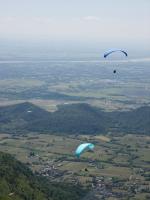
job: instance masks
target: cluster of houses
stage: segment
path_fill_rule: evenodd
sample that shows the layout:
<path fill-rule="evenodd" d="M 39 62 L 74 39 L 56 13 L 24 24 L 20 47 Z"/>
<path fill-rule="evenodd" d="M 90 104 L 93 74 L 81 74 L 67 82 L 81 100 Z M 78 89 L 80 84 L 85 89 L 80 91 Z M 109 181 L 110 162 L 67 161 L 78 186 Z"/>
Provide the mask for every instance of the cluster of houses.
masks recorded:
<path fill-rule="evenodd" d="M 137 194 L 142 193 L 146 193 L 150 194 L 150 185 L 146 182 L 145 182 L 138 178 L 138 176 L 130 175 L 130 177 L 123 180 L 112 177 L 100 176 L 92 176 L 91 174 L 92 179 L 88 183 L 91 188 L 91 191 L 93 191 L 93 195 L 97 195 L 99 199 L 106 199 L 110 197 L 121 199 L 125 197 L 128 198 L 132 198 Z M 69 182 L 75 185 L 80 184 L 80 179 L 79 181 L 78 176 L 79 174 L 75 175 L 77 174 L 74 171 L 62 170 L 63 164 L 60 160 L 53 160 L 45 162 L 43 166 L 38 173 L 43 176 L 50 178 L 50 180 L 59 181 L 64 181 L 66 176 L 68 178 L 67 181 L 69 180 Z M 84 169 L 84 174 L 88 175 L 89 172 L 87 168 Z M 95 166 L 93 162 L 90 162 L 89 164 L 91 168 L 91 166 Z M 140 173 L 144 173 L 144 171 L 140 169 Z M 31 157 L 35 157 L 36 156 L 30 155 Z"/>

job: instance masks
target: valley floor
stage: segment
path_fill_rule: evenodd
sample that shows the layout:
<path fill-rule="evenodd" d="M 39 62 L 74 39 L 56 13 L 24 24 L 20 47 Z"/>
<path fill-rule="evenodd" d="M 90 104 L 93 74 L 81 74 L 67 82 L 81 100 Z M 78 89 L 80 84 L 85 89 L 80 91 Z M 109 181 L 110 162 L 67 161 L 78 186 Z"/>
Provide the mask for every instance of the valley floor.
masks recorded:
<path fill-rule="evenodd" d="M 90 189 L 89 197 L 93 195 L 100 199 L 103 197 L 106 199 L 138 199 L 143 200 L 150 197 L 150 138 L 149 136 L 139 135 L 111 135 L 103 136 L 95 135 L 97 136 L 80 135 L 60 136 L 44 134 L 38 134 L 18 135 L 0 134 L 0 151 L 6 152 L 14 155 L 16 158 L 25 163 L 34 171 L 44 176 L 48 177 L 55 182 L 70 182 L 74 184 L 80 183 Z M 74 152 L 77 146 L 84 142 L 90 142 L 95 144 L 94 152 L 86 152 L 78 159 L 75 157 Z"/>

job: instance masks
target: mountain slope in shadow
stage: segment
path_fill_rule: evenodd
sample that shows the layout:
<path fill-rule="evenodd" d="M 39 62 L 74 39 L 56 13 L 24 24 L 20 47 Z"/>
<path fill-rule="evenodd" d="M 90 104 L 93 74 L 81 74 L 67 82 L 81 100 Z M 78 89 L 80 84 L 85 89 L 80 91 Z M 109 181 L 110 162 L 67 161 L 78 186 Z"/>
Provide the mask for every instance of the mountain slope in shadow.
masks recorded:
<path fill-rule="evenodd" d="M 61 134 L 104 134 L 110 131 L 113 132 L 118 132 L 140 134 L 150 134 L 150 107 L 146 106 L 134 110 L 121 112 L 104 112 L 101 108 L 93 107 L 88 104 L 81 103 L 79 104 L 71 104 L 58 106 L 58 110 L 52 113 L 30 103 L 26 102 L 24 103 L 18 104 L 5 107 L 0 107 L 0 131 L 8 133 L 24 133 L 31 132 Z"/>

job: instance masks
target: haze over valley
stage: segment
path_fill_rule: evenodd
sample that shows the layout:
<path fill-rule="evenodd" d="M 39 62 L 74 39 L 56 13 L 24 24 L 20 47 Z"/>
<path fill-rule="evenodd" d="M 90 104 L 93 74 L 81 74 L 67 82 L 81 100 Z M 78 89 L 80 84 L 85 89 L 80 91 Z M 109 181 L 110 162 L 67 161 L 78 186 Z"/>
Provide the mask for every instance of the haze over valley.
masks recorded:
<path fill-rule="evenodd" d="M 36 0 L 12 0 L 0 1 L 0 200 L 146 200 L 150 199 L 150 11 L 150 0 L 134 0 L 130 1 L 112 0 L 107 1 L 101 0 L 68 0 L 46 0 L 42 1 Z"/>

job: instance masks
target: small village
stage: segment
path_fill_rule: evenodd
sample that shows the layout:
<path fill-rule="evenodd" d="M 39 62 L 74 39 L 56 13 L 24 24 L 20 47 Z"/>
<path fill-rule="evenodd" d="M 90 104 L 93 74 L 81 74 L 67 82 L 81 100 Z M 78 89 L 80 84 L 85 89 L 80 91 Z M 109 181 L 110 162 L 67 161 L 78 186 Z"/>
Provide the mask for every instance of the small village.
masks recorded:
<path fill-rule="evenodd" d="M 90 191 L 89 196 L 95 196 L 99 199 L 106 199 L 110 197 L 117 198 L 117 199 L 132 198 L 139 193 L 149 193 L 149 198 L 150 196 L 150 186 L 147 182 L 143 181 L 141 184 L 141 180 L 137 178 L 132 175 L 127 179 L 129 180 L 122 179 L 122 180 L 116 177 L 100 176 L 92 176 L 88 174 L 88 170 L 86 167 L 84 170 L 86 174 L 84 175 L 87 176 L 91 176 L 91 181 L 86 183 Z M 74 185 L 81 184 L 78 178 L 79 174 L 78 175 L 72 171 L 62 170 L 58 169 L 63 165 L 61 163 L 53 162 L 54 163 L 49 162 L 49 164 L 44 165 L 40 171 L 39 170 L 38 174 L 44 176 L 51 179 L 50 180 L 61 182 L 61 181 L 65 181 L 69 182 Z M 63 177 L 67 177 L 66 179 Z"/>

